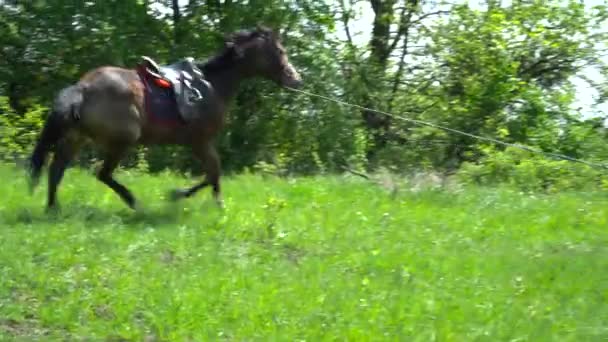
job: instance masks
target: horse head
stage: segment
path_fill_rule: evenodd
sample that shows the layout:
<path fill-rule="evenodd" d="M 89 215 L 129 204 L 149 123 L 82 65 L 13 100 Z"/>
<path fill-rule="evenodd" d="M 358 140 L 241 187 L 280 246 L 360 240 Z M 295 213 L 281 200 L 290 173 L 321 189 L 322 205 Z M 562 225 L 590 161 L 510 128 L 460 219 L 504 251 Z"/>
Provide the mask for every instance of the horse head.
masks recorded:
<path fill-rule="evenodd" d="M 237 32 L 226 38 L 225 43 L 226 48 L 241 62 L 240 65 L 245 69 L 245 73 L 252 77 L 259 76 L 270 80 L 283 87 L 297 88 L 301 86 L 302 82 L 301 76 L 290 62 L 285 49 L 278 34 L 274 30 L 259 26 L 254 30 L 247 30 Z"/>

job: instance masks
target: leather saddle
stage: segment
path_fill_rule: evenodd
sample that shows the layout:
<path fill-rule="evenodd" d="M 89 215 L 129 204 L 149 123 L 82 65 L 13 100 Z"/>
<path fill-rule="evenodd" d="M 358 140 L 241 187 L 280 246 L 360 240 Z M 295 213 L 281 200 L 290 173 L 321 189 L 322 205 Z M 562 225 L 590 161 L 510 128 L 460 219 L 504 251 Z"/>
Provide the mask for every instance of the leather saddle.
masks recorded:
<path fill-rule="evenodd" d="M 141 56 L 140 66 L 145 74 L 153 79 L 157 86 L 171 89 L 175 98 L 180 116 L 187 122 L 199 115 L 197 108 L 206 98 L 209 93 L 210 85 L 204 78 L 202 71 L 195 65 L 193 57 L 188 57 L 172 64 L 159 66 L 152 58 L 145 56 Z"/>

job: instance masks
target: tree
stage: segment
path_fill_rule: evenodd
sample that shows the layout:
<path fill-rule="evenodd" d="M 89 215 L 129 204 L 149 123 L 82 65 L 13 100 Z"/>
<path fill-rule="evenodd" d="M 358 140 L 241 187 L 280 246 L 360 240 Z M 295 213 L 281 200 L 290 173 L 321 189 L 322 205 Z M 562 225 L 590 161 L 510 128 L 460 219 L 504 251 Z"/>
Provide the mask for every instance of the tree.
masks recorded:
<path fill-rule="evenodd" d="M 602 65 L 598 57 L 598 45 L 606 36 L 606 32 L 591 32 L 591 23 L 598 25 L 607 20 L 601 11 L 586 11 L 584 5 L 577 1 L 531 2 L 516 2 L 511 6 L 500 6 L 499 2 L 490 1 L 486 11 L 473 9 L 466 5 L 455 6 L 448 20 L 435 28 L 432 37 L 433 43 L 426 51 L 435 61 L 427 67 L 434 85 L 428 88 L 427 95 L 437 98 L 437 106 L 421 118 L 436 122 L 471 133 L 499 137 L 511 142 L 527 143 L 541 146 L 549 150 L 556 147 L 555 140 L 566 118 L 574 113 L 570 107 L 574 98 L 572 78 L 588 65 Z M 447 151 L 445 158 L 452 159 L 457 166 L 461 161 L 475 159 L 479 152 L 476 141 L 460 136 L 446 136 L 454 147 Z"/>
<path fill-rule="evenodd" d="M 5 0 L 0 6 L 0 92 L 8 97 L 3 127 L 35 127 L 28 121 L 39 116 L 41 106 L 49 105 L 58 88 L 73 82 L 85 72 L 100 65 L 134 66 L 142 55 L 148 55 L 165 64 L 188 55 L 203 60 L 222 47 L 225 34 L 262 23 L 280 30 L 291 59 L 303 75 L 307 90 L 349 102 L 435 123 L 473 133 L 536 146 L 551 151 L 583 155 L 606 155 L 600 148 L 606 140 L 605 131 L 596 127 L 597 123 L 580 117 L 572 107 L 575 96 L 572 78 L 584 78 L 599 92 L 598 102 L 606 101 L 608 68 L 605 63 L 607 6 L 585 6 L 576 1 L 487 1 L 480 7 L 441 1 L 415 0 L 341 0 L 337 2 L 309 0 L 227 0 L 124 0 L 72 2 L 49 0 L 30 2 Z M 272 165 L 277 171 L 306 173 L 339 170 L 347 163 L 358 168 L 388 166 L 401 170 L 424 168 L 456 169 L 464 161 L 478 161 L 493 149 L 473 139 L 392 119 L 368 110 L 362 111 L 279 89 L 267 82 L 246 82 L 236 97 L 225 131 L 218 142 L 225 167 L 230 170 Z M 192 167 L 189 155 L 172 148 L 152 148 L 144 154 L 152 170 Z M 362 29 L 367 36 L 361 45 L 354 35 L 357 6 L 362 6 L 370 18 L 370 26 Z M 586 77 L 582 71 L 591 68 L 603 77 Z M 257 94 L 273 94 L 262 100 Z M 10 142 L 2 146 L 23 146 Z"/>

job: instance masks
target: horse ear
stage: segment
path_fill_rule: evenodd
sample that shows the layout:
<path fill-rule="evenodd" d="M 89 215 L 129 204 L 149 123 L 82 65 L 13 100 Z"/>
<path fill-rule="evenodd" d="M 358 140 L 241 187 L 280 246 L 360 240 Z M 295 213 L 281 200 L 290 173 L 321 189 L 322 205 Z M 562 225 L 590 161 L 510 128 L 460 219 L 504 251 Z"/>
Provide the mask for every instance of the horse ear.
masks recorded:
<path fill-rule="evenodd" d="M 228 48 L 230 44 L 234 44 L 233 36 L 229 34 L 224 34 L 223 37 L 223 41 L 226 48 Z"/>
<path fill-rule="evenodd" d="M 240 58 L 244 56 L 244 52 L 242 48 L 233 42 L 231 41 L 227 41 L 225 44 L 225 48 L 231 51 L 239 58 Z"/>
<path fill-rule="evenodd" d="M 267 26 L 261 23 L 259 23 L 256 25 L 256 29 L 255 31 L 258 35 L 269 38 L 275 38 L 275 34 L 274 32 L 275 30 L 270 28 Z"/>
<path fill-rule="evenodd" d="M 276 29 L 272 29 L 271 32 L 271 37 L 272 39 L 277 41 L 280 40 L 281 35 L 282 33 L 281 31 Z"/>
<path fill-rule="evenodd" d="M 263 34 L 266 30 L 265 26 L 260 22 L 259 21 L 256 25 L 256 31 L 261 34 Z"/>

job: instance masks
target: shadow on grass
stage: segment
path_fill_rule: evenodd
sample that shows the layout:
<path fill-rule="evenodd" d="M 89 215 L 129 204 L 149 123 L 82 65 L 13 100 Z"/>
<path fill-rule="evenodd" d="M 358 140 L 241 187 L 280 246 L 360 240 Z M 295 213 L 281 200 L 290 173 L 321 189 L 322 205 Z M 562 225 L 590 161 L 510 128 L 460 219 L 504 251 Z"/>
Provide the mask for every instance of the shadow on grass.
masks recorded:
<path fill-rule="evenodd" d="M 68 224 L 70 223 L 94 227 L 105 226 L 114 226 L 118 225 L 130 228 L 143 228 L 152 225 L 154 226 L 176 224 L 188 218 L 192 215 L 191 211 L 184 210 L 184 207 L 178 203 L 168 203 L 162 206 L 146 207 L 137 211 L 133 211 L 129 209 L 117 209 L 100 207 L 96 207 L 91 205 L 69 204 L 62 207 L 59 211 L 53 212 L 45 212 L 43 208 L 27 206 L 13 211 L 5 210 L 0 213 L 0 226 L 51 224 Z"/>

